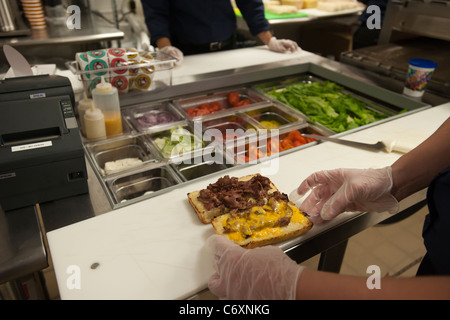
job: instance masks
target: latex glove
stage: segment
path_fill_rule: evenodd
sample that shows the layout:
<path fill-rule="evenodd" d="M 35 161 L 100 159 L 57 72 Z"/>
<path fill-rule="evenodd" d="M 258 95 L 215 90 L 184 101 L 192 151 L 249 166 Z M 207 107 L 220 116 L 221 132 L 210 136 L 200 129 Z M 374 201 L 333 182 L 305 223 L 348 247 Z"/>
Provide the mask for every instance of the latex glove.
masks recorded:
<path fill-rule="evenodd" d="M 300 275 L 304 268 L 289 258 L 279 247 L 269 246 L 253 249 L 245 249 L 237 245 L 223 236 L 217 235 L 213 235 L 208 240 L 207 245 L 214 255 L 214 264 L 216 272 L 209 280 L 208 286 L 211 292 L 222 299 L 262 299 L 266 300 L 285 299 L 295 299 L 297 283 Z"/>
<path fill-rule="evenodd" d="M 300 209 L 308 214 L 314 223 L 320 223 L 324 220 L 331 220 L 339 214 L 346 211 L 366 211 L 379 212 L 388 211 L 395 214 L 398 210 L 398 202 L 391 192 L 393 183 L 392 176 L 392 170 L 390 166 L 380 169 L 339 169 L 317 172 L 313 174 L 303 181 L 297 190 L 298 195 L 303 196 L 310 190 L 312 190 L 310 195 L 300 204 Z"/>
<path fill-rule="evenodd" d="M 283 53 L 289 52 L 292 53 L 300 49 L 296 42 L 292 41 L 293 40 L 282 39 L 278 40 L 276 37 L 272 37 L 269 42 L 268 46 L 271 51 Z"/>
<path fill-rule="evenodd" d="M 178 61 L 174 64 L 178 66 L 179 66 L 182 64 L 184 57 L 184 55 L 182 51 L 177 48 L 173 46 L 166 46 L 162 48 L 161 47 L 160 51 L 173 57 L 177 59 Z"/>

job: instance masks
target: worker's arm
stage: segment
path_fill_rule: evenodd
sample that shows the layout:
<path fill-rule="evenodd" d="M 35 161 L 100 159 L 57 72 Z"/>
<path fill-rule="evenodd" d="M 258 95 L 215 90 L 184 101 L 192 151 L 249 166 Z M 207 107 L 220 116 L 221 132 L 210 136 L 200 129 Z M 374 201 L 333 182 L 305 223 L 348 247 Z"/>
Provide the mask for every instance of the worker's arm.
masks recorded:
<path fill-rule="evenodd" d="M 386 300 L 393 299 L 403 300 L 426 299 L 450 299 L 450 277 L 442 276 L 433 276 L 409 278 L 394 278 L 384 277 L 380 279 L 380 288 L 369 289 L 372 285 L 367 286 L 367 280 L 372 284 L 369 273 L 367 277 L 361 277 L 337 274 L 306 269 L 301 274 L 297 284 L 296 299 L 302 300 L 313 299 L 336 299 L 341 300 L 352 299 L 350 300 L 361 299 L 365 300 L 380 299 Z"/>
<path fill-rule="evenodd" d="M 428 186 L 434 177 L 441 171 L 450 166 L 450 118 L 448 118 L 439 128 L 436 132 L 416 148 L 404 155 L 391 166 L 393 179 L 392 195 L 399 201 L 412 194 Z"/>

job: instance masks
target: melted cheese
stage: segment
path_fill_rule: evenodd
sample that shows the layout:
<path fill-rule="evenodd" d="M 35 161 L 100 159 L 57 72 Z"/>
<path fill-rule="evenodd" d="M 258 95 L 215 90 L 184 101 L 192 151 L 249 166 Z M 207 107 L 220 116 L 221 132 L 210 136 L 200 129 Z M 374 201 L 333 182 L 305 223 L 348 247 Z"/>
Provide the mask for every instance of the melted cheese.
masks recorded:
<path fill-rule="evenodd" d="M 241 241 L 250 238 L 261 238 L 274 235 L 278 235 L 283 233 L 282 229 L 279 225 L 279 220 L 284 217 L 290 217 L 290 222 L 300 223 L 304 223 L 307 219 L 296 206 L 285 202 L 278 202 L 273 199 L 270 199 L 268 204 L 263 206 L 255 206 L 241 215 L 231 216 L 223 220 L 223 226 L 227 231 L 228 239 L 235 241 Z"/>

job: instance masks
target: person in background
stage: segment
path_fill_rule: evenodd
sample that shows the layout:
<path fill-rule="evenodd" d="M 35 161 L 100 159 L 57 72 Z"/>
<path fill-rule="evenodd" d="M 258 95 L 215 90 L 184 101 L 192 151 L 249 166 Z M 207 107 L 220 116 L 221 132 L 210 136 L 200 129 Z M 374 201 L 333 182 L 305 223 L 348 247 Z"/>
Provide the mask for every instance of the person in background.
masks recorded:
<path fill-rule="evenodd" d="M 367 278 L 330 273 L 308 269 L 294 262 L 279 247 L 271 246 L 247 250 L 216 234 L 208 239 L 208 248 L 214 252 L 214 257 L 216 273 L 210 277 L 209 286 L 211 292 L 220 298 L 239 299 L 450 299 L 450 138 L 450 118 L 448 118 L 435 133 L 413 150 L 400 158 L 391 166 L 380 169 L 338 169 L 314 173 L 302 182 L 296 191 L 300 197 L 311 191 L 299 208 L 309 214 L 315 223 L 331 220 L 339 214 L 346 211 L 397 212 L 399 201 L 428 186 L 427 196 L 429 212 L 425 220 L 423 232 L 424 241 L 427 252 L 420 266 L 416 278 L 381 278 L 381 289 L 371 290 L 367 287 Z"/>
<path fill-rule="evenodd" d="M 359 26 L 355 32 L 353 36 L 353 50 L 365 47 L 377 45 L 381 29 L 376 28 L 372 29 L 368 29 L 367 22 L 368 18 L 370 17 L 372 13 L 367 12 L 367 7 L 374 5 L 379 7 L 381 16 L 379 21 L 383 22 L 386 9 L 387 5 L 387 0 L 359 0 L 357 1 L 367 6 L 359 17 Z"/>
<path fill-rule="evenodd" d="M 230 0 L 192 0 L 188 1 L 182 0 L 142 0 L 143 9 L 153 45 L 182 62 L 184 55 L 195 54 L 236 48 L 236 16 Z M 282 53 L 293 52 L 299 49 L 296 42 L 284 39 L 278 39 L 271 34 L 269 23 L 265 18 L 263 0 L 236 0 L 236 4 L 248 25 L 252 34 L 256 36 L 273 51 Z"/>

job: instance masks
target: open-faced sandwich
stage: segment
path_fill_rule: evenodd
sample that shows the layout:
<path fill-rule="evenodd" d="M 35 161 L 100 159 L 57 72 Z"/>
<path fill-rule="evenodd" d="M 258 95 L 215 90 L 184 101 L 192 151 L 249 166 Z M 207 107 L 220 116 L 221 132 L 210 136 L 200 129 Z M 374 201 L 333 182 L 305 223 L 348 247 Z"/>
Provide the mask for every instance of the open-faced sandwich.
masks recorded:
<path fill-rule="evenodd" d="M 311 221 L 289 200 L 287 195 L 280 192 L 268 178 L 257 174 L 239 178 L 226 176 L 219 178 L 217 182 L 209 185 L 206 189 L 189 193 L 188 198 L 199 218 L 204 224 L 211 223 L 217 234 L 223 235 L 243 247 L 252 248 L 277 242 L 298 236 L 308 231 L 312 226 Z"/>

